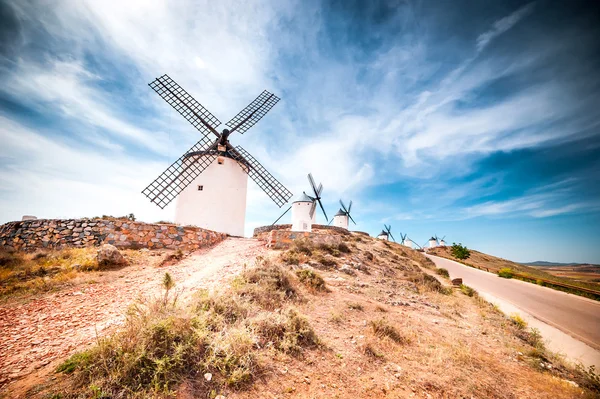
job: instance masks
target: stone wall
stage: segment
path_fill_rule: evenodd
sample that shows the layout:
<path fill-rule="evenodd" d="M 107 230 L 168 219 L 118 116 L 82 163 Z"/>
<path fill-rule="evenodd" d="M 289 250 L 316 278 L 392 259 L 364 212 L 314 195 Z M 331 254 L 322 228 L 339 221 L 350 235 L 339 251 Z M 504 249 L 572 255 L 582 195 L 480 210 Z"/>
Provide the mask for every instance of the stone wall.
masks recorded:
<path fill-rule="evenodd" d="M 10 222 L 0 226 L 0 248 L 12 250 L 24 250 L 51 249 L 69 247 L 76 247 L 97 246 L 107 243 L 120 248 L 143 248 L 158 249 L 163 248 L 192 250 L 217 243 L 225 239 L 228 235 L 195 227 L 183 227 L 171 224 L 149 224 L 124 220 L 86 219 L 41 219 L 14 222 Z"/>
<path fill-rule="evenodd" d="M 278 225 L 271 225 L 255 228 L 253 233 L 253 237 L 262 239 L 265 234 L 275 230 L 291 230 L 291 224 L 282 224 Z M 328 232 L 346 235 L 352 234 L 348 230 L 340 227 L 334 226 L 325 225 L 313 224 L 311 229 L 323 233 Z"/>
<path fill-rule="evenodd" d="M 267 233 L 263 233 L 263 240 L 266 241 L 266 246 L 275 249 L 284 249 L 288 248 L 292 245 L 294 240 L 305 238 L 316 244 L 325 244 L 336 245 L 342 243 L 342 236 L 335 234 L 331 234 L 312 232 L 294 232 L 287 230 L 272 230 Z"/>

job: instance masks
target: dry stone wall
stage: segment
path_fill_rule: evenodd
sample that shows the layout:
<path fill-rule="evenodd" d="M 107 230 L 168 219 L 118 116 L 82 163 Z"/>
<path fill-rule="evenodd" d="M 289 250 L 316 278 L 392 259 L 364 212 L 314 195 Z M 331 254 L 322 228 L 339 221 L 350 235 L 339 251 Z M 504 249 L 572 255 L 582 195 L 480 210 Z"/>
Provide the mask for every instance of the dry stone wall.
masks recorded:
<path fill-rule="evenodd" d="M 259 227 L 254 229 L 253 235 L 255 238 L 264 239 L 268 233 L 272 231 L 283 230 L 291 230 L 292 224 L 281 224 L 279 225 L 271 225 Z M 348 230 L 340 227 L 327 225 L 313 224 L 312 227 L 313 230 L 321 233 L 325 233 L 325 231 L 336 234 L 348 235 L 351 234 Z"/>
<path fill-rule="evenodd" d="M 316 244 L 322 244 L 337 245 L 342 242 L 342 236 L 335 234 L 328 234 L 312 232 L 294 232 L 286 230 L 273 230 L 264 234 L 263 233 L 261 240 L 266 241 L 266 246 L 275 249 L 285 249 L 290 247 L 294 242 L 294 240 L 301 239 L 307 239 Z"/>
<path fill-rule="evenodd" d="M 0 248 L 11 250 L 22 250 L 53 249 L 69 247 L 77 247 L 98 246 L 102 244 L 111 244 L 120 248 L 143 248 L 158 249 L 163 248 L 192 250 L 215 244 L 225 239 L 228 235 L 196 227 L 167 224 L 152 224 L 123 220 L 89 219 L 41 219 L 6 223 L 0 227 Z"/>

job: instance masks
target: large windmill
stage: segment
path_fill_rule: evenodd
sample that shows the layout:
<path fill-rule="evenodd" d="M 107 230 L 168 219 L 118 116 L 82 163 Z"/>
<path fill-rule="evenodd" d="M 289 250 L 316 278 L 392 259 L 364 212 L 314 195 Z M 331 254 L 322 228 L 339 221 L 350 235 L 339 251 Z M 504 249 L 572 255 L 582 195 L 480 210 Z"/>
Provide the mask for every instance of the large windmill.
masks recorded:
<path fill-rule="evenodd" d="M 227 123 L 221 133 L 217 129 L 222 123 L 166 74 L 152 81 L 149 86 L 196 128 L 201 134 L 201 139 L 170 166 L 141 192 L 162 209 L 178 196 L 174 222 L 184 225 L 194 225 L 208 229 L 239 236 L 244 235 L 247 183 L 248 174 L 268 196 L 281 208 L 293 195 L 251 155 L 241 146 L 233 147 L 229 141 L 229 136 L 235 132 L 244 133 L 259 121 L 280 99 L 273 94 L 264 90 L 259 96 Z"/>
<path fill-rule="evenodd" d="M 382 232 L 376 237 L 380 239 L 389 241 L 390 237 L 395 243 L 395 240 L 391 232 L 391 225 L 389 226 L 384 224 L 384 230 L 380 231 Z"/>
<path fill-rule="evenodd" d="M 352 217 L 350 213 L 352 206 L 352 201 L 350 201 L 347 208 L 341 199 L 339 200 L 341 207 L 338 212 L 334 216 L 333 221 L 333 225 L 341 228 L 348 229 L 349 223 L 350 219 L 356 226 L 356 223 Z"/>
<path fill-rule="evenodd" d="M 291 208 L 292 212 L 292 231 L 312 231 L 312 226 L 316 221 L 316 210 L 317 202 L 321 209 L 326 220 L 328 219 L 324 208 L 321 202 L 321 196 L 323 189 L 323 184 L 316 185 L 310 172 L 308 176 L 309 183 L 311 187 L 313 195 L 309 195 L 303 192 L 292 204 L 272 225 L 275 225 Z"/>

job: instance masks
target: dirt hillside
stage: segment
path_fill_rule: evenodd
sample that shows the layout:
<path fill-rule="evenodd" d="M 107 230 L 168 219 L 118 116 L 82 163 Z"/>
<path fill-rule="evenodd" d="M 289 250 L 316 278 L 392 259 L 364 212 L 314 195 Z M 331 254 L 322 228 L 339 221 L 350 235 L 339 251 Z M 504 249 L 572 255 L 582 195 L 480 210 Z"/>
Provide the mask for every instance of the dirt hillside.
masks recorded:
<path fill-rule="evenodd" d="M 544 349 L 542 339 L 519 320 L 505 316 L 467 287 L 452 288 L 422 253 L 355 233 L 344 237 L 341 245 L 315 245 L 308 241 L 296 242 L 292 248 L 282 251 L 267 250 L 259 240 L 230 239 L 209 250 L 189 255 L 173 265 L 141 264 L 109 272 L 93 291 L 82 283 L 52 293 L 2 304 L 1 334 L 12 338 L 2 345 L 2 369 L 17 370 L 7 376 L 14 380 L 4 387 L 5 397 L 60 398 L 166 397 L 189 398 L 458 398 L 555 398 L 596 397 L 599 385 L 593 374 L 572 368 Z M 32 357 L 48 364 L 23 368 Z M 95 326 L 114 325 L 95 338 Z M 53 356 L 46 358 L 33 351 L 38 345 Z M 174 277 L 174 287 L 163 281 L 165 271 Z M 156 300 L 136 301 L 140 292 Z"/>

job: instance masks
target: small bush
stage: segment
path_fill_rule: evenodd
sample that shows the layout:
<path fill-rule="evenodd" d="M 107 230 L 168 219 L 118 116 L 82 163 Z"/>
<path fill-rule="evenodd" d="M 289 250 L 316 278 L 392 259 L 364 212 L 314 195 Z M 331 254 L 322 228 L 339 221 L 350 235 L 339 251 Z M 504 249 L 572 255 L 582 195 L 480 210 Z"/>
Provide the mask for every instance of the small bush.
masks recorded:
<path fill-rule="evenodd" d="M 372 321 L 369 323 L 375 335 L 379 337 L 387 337 L 395 342 L 400 343 L 404 343 L 408 340 L 400 334 L 395 327 L 389 325 L 387 321 L 383 319 Z"/>
<path fill-rule="evenodd" d="M 524 321 L 520 315 L 515 313 L 509 317 L 513 325 L 515 325 L 518 329 L 523 330 L 527 327 L 527 323 L 525 320 Z"/>
<path fill-rule="evenodd" d="M 513 277 L 514 273 L 512 269 L 508 268 L 501 268 L 497 273 L 499 277 L 505 278 L 509 279 Z"/>
<path fill-rule="evenodd" d="M 470 297 L 478 296 L 478 294 L 476 290 L 471 287 L 467 286 L 468 285 L 461 284 L 460 288 L 462 293 Z"/>
<path fill-rule="evenodd" d="M 309 256 L 312 255 L 312 252 L 314 248 L 313 242 L 305 238 L 300 238 L 302 239 L 298 239 L 294 240 L 294 245 L 293 249 L 295 249 L 295 251 L 299 253 L 303 253 Z"/>
<path fill-rule="evenodd" d="M 452 247 L 451 248 L 451 254 L 456 258 L 462 260 L 466 259 L 470 257 L 470 251 L 466 248 L 468 247 L 464 246 L 460 243 L 459 244 L 453 243 Z"/>
<path fill-rule="evenodd" d="M 377 348 L 372 343 L 368 342 L 360 346 L 360 351 L 365 355 L 376 359 L 380 359 L 384 357 L 384 355 L 378 352 Z"/>
<path fill-rule="evenodd" d="M 406 279 L 416 284 L 419 291 L 429 291 L 438 292 L 444 294 L 449 294 L 452 290 L 447 289 L 434 277 L 428 274 L 421 272 L 410 275 Z"/>
<path fill-rule="evenodd" d="M 338 250 L 343 253 L 350 253 L 351 251 L 347 244 L 346 244 L 343 242 L 338 245 Z"/>
<path fill-rule="evenodd" d="M 297 270 L 296 274 L 301 282 L 305 285 L 317 291 L 324 291 L 324 292 L 328 291 L 325 282 L 321 276 L 317 273 L 310 270 L 302 269 L 304 270 Z"/>
<path fill-rule="evenodd" d="M 447 278 L 449 278 L 449 273 L 447 269 L 443 268 L 438 268 L 436 271 L 437 274 Z"/>
<path fill-rule="evenodd" d="M 294 250 L 289 250 L 291 251 L 286 251 L 281 254 L 280 256 L 283 262 L 289 265 L 298 265 L 300 262 L 299 253 Z"/>
<path fill-rule="evenodd" d="M 328 268 L 335 268 L 338 264 L 338 263 L 333 257 L 329 256 L 318 255 L 313 259 L 324 266 Z"/>
<path fill-rule="evenodd" d="M 349 309 L 354 310 L 362 311 L 363 309 L 363 305 L 357 302 L 350 302 L 347 304 Z"/>
<path fill-rule="evenodd" d="M 271 263 L 263 259 L 258 259 L 257 266 L 242 273 L 241 277 L 238 281 L 235 289 L 240 296 L 247 298 L 267 309 L 274 309 L 280 307 L 284 301 L 290 300 L 298 298 L 298 295 L 290 280 L 290 274 L 280 266 Z"/>

